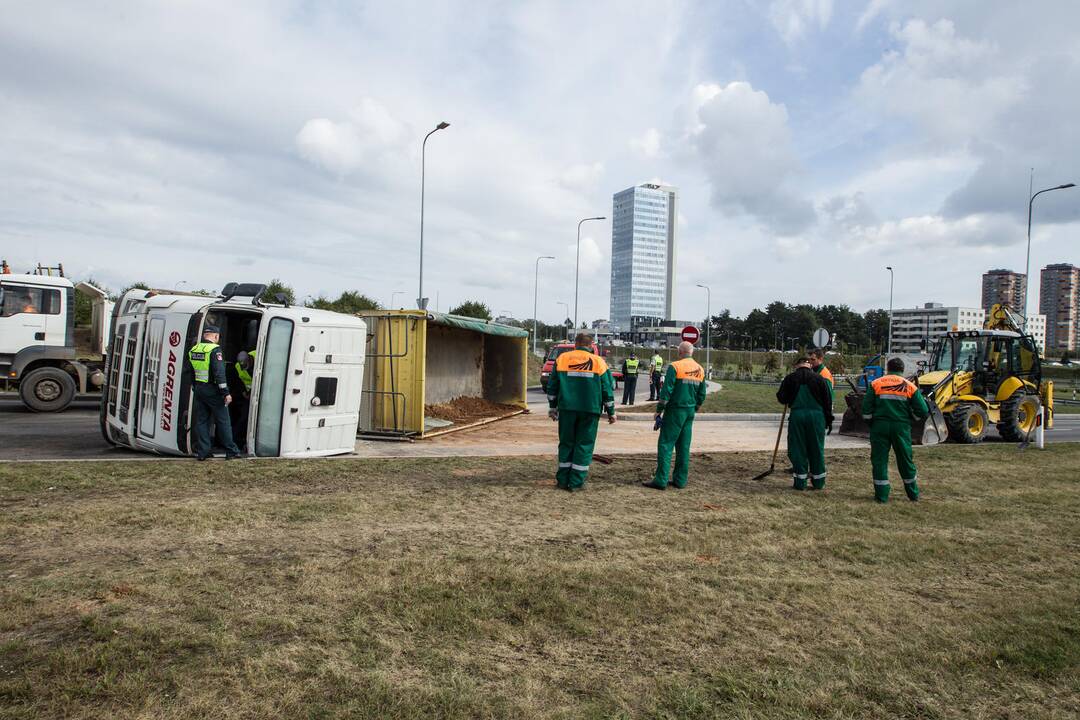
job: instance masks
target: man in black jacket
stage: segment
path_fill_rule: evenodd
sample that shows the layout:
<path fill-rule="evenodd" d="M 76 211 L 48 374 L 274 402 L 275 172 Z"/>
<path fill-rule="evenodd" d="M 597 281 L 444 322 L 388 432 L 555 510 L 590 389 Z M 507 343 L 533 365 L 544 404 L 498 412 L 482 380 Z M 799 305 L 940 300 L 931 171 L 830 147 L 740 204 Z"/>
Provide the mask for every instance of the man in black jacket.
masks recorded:
<path fill-rule="evenodd" d="M 793 467 L 793 487 L 797 490 L 806 490 L 808 477 L 814 490 L 824 489 L 826 480 L 826 470 L 824 456 L 825 435 L 831 432 L 834 417 L 832 409 L 832 388 L 825 379 L 814 371 L 808 358 L 800 358 L 797 362 L 794 371 L 784 378 L 776 395 L 779 402 L 790 407 L 790 418 L 788 432 L 788 455 Z"/>

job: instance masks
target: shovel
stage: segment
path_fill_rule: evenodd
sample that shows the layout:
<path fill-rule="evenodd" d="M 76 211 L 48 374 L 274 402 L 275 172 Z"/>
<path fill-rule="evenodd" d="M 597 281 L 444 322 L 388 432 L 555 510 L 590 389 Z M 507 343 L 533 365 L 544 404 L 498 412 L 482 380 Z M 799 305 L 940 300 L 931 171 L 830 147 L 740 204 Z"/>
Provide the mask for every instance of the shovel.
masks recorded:
<path fill-rule="evenodd" d="M 785 404 L 783 411 L 779 427 L 771 463 L 770 468 L 751 479 L 754 481 L 758 481 L 767 477 L 773 473 L 775 469 L 775 464 L 788 408 Z"/>

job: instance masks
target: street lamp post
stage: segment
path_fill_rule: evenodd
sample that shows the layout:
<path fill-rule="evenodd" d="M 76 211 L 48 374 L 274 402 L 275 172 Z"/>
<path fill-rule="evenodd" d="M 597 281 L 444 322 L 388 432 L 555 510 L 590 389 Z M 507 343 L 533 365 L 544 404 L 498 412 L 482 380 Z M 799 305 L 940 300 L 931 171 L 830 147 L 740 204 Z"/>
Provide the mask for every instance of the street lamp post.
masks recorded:
<path fill-rule="evenodd" d="M 564 307 L 565 319 L 568 320 L 569 318 L 569 304 L 565 302 L 561 301 L 556 302 Z M 565 329 L 565 320 L 560 323 L 561 325 L 562 323 Z"/>
<path fill-rule="evenodd" d="M 891 354 L 891 340 L 893 321 L 893 298 L 894 276 L 894 271 L 892 266 L 886 266 L 886 268 L 890 273 L 890 284 L 889 307 L 888 319 L 887 338 L 887 356 Z"/>
<path fill-rule="evenodd" d="M 580 220 L 577 227 L 577 238 L 576 253 L 575 272 L 574 317 L 574 324 L 575 330 L 578 326 L 578 300 L 579 278 L 580 254 L 581 226 L 586 221 L 602 220 L 607 219 L 603 216 L 591 217 Z"/>
<path fill-rule="evenodd" d="M 534 276 L 534 302 L 533 325 L 533 346 L 532 348 L 534 356 L 536 354 L 537 328 L 538 298 L 538 278 L 539 264 L 541 260 L 546 259 L 554 260 L 555 256 L 540 256 L 536 258 Z"/>
<path fill-rule="evenodd" d="M 178 291 L 181 285 L 185 284 L 189 281 L 183 280 L 179 280 L 174 286 L 174 290 Z"/>
<path fill-rule="evenodd" d="M 419 288 L 417 300 L 418 309 L 426 310 L 426 299 L 423 294 L 423 275 L 424 241 L 423 235 L 424 225 L 425 170 L 426 152 L 426 143 L 429 137 L 436 132 L 449 127 L 449 123 L 444 121 L 439 123 L 435 128 L 425 135 L 422 145 L 422 166 L 421 189 L 420 226 L 419 282 Z"/>
<path fill-rule="evenodd" d="M 394 299 L 397 294 L 404 294 L 404 291 L 392 291 L 390 305 L 389 309 L 393 309 L 395 305 L 395 299 Z"/>
<path fill-rule="evenodd" d="M 706 336 L 706 378 L 711 377 L 711 369 L 712 371 L 711 361 L 711 290 L 707 285 L 701 284 L 697 284 L 697 286 L 706 290 L 707 294 Z"/>
<path fill-rule="evenodd" d="M 1024 319 L 1024 331 L 1027 332 L 1028 316 L 1028 289 L 1030 285 L 1030 260 L 1031 238 L 1032 212 L 1034 199 L 1039 195 L 1047 192 L 1075 187 L 1075 183 L 1068 183 L 1057 186 L 1040 190 L 1029 197 L 1029 204 L 1027 226 L 1027 246 L 1025 272 L 1025 288 L 1023 313 Z"/>

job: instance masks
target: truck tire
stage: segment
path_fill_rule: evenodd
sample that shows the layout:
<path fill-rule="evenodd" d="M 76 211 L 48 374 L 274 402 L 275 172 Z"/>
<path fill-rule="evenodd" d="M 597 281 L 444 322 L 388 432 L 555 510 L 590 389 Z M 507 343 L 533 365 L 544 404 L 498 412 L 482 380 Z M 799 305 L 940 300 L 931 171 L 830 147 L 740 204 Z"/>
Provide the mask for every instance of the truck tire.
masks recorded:
<path fill-rule="evenodd" d="M 1041 404 L 1037 395 L 1027 394 L 1021 389 L 1000 404 L 1000 421 L 997 425 L 997 430 L 1003 439 L 1010 442 L 1023 442 L 1028 438 L 1041 411 Z"/>
<path fill-rule="evenodd" d="M 945 416 L 949 440 L 963 444 L 976 444 L 982 442 L 988 432 L 989 420 L 986 412 L 980 405 L 974 404 L 961 405 Z"/>
<path fill-rule="evenodd" d="M 25 375 L 19 382 L 19 392 L 21 400 L 27 408 L 35 412 L 58 412 L 66 409 L 74 399 L 76 388 L 75 382 L 69 374 L 59 368 L 46 367 L 36 369 Z"/>

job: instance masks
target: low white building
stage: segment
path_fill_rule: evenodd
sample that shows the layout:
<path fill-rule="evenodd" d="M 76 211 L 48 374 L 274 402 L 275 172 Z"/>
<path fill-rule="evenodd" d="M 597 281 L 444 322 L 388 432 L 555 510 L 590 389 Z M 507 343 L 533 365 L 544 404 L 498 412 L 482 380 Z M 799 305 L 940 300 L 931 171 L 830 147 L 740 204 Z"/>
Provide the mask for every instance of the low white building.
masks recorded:
<path fill-rule="evenodd" d="M 976 330 L 982 328 L 985 320 L 985 310 L 975 307 L 944 306 L 940 303 L 925 303 L 923 307 L 894 309 L 891 327 L 891 347 L 893 353 L 912 353 L 927 352 L 932 348 L 934 340 L 940 335 L 950 330 Z"/>
<path fill-rule="evenodd" d="M 1046 348 L 1046 316 L 1041 314 L 1033 314 L 1027 318 L 1027 331 L 1033 338 L 1041 356 L 1045 356 Z"/>

